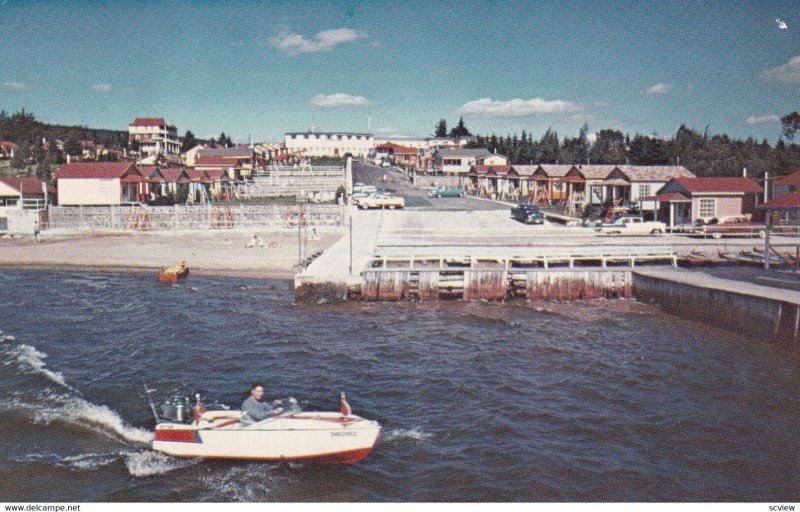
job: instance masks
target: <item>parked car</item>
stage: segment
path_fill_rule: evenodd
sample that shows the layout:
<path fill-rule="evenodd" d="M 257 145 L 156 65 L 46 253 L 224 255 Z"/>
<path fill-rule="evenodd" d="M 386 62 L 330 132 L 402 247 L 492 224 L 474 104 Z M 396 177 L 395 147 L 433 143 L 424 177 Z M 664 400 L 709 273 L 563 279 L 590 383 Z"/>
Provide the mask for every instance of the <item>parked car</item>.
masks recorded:
<path fill-rule="evenodd" d="M 389 209 L 402 208 L 405 206 L 404 198 L 397 196 L 391 196 L 384 194 L 372 194 L 372 195 L 358 199 L 357 204 L 361 209 L 380 208 L 385 208 Z"/>
<path fill-rule="evenodd" d="M 641 216 L 623 216 L 610 223 L 602 223 L 594 229 L 598 234 L 637 235 L 660 234 L 666 232 L 666 224 L 659 221 L 645 221 Z"/>
<path fill-rule="evenodd" d="M 432 190 L 428 195 L 431 197 L 441 198 L 444 197 L 461 197 L 465 195 L 465 191 L 463 188 L 443 187 L 437 187 Z"/>
<path fill-rule="evenodd" d="M 511 210 L 511 216 L 516 220 L 528 224 L 543 224 L 545 219 L 544 215 L 535 204 L 520 204 Z"/>
<path fill-rule="evenodd" d="M 374 186 L 370 185 L 365 185 L 362 183 L 357 183 L 353 188 L 353 198 L 356 199 L 366 197 L 373 194 L 377 193 L 378 189 Z"/>
<path fill-rule="evenodd" d="M 719 239 L 725 236 L 756 236 L 763 239 L 766 235 L 766 228 L 764 224 L 751 221 L 747 216 L 740 216 L 715 217 L 706 222 L 696 222 L 697 227 L 694 233 L 699 235 L 710 236 L 715 239 Z"/>

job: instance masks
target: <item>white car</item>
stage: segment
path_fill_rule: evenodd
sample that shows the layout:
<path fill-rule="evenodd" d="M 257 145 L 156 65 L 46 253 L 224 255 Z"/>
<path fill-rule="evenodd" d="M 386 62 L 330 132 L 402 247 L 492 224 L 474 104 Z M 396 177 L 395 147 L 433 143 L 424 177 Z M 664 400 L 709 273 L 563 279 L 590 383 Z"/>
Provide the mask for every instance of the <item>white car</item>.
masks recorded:
<path fill-rule="evenodd" d="M 402 208 L 405 206 L 404 198 L 397 196 L 391 196 L 384 194 L 372 194 L 372 195 L 358 199 L 357 204 L 361 209 L 378 208 L 385 208 L 389 209 Z"/>
<path fill-rule="evenodd" d="M 642 217 L 636 216 L 623 216 L 608 224 L 604 223 L 596 227 L 595 230 L 598 234 L 617 235 L 641 235 L 660 234 L 666 232 L 666 224 L 659 221 L 644 221 Z"/>

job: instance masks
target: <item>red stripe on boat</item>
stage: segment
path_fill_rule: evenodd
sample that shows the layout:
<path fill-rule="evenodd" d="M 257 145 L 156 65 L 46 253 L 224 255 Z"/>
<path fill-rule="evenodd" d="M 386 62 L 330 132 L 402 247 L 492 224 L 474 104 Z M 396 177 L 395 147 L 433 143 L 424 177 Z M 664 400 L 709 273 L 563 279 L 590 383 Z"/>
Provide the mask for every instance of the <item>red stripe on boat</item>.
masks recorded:
<path fill-rule="evenodd" d="M 157 441 L 186 442 L 190 442 L 195 443 L 199 442 L 195 431 L 186 429 L 182 430 L 170 429 L 157 429 L 153 438 Z"/>

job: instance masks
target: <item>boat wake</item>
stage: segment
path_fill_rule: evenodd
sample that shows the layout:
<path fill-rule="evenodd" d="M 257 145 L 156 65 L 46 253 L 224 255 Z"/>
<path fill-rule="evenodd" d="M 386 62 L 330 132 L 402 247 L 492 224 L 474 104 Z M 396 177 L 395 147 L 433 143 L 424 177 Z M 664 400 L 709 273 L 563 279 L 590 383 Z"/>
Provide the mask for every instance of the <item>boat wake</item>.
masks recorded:
<path fill-rule="evenodd" d="M 105 406 L 92 403 L 84 399 L 81 392 L 68 384 L 61 373 L 49 369 L 44 360 L 49 356 L 30 345 L 22 344 L 3 348 L 2 353 L 5 366 L 15 366 L 20 373 L 41 376 L 72 393 L 69 394 L 59 393 L 46 389 L 39 392 L 32 400 L 22 398 L 23 394 L 18 393 L 10 405 L 19 409 L 31 411 L 34 422 L 47 425 L 53 422 L 61 421 L 128 441 L 141 444 L 149 444 L 152 439 L 152 434 L 146 430 L 128 425 L 117 413 Z"/>
<path fill-rule="evenodd" d="M 48 357 L 45 353 L 38 351 L 35 347 L 25 344 L 21 344 L 11 348 L 5 352 L 6 359 L 4 363 L 6 366 L 15 365 L 24 373 L 31 374 L 38 374 L 43 376 L 49 380 L 71 391 L 78 393 L 79 392 L 67 384 L 62 374 L 48 369 L 44 360 Z"/>
<path fill-rule="evenodd" d="M 103 434 L 115 436 L 131 442 L 148 445 L 152 440 L 152 433 L 140 428 L 127 425 L 119 415 L 106 406 L 94 404 L 79 397 L 70 397 L 56 396 L 54 400 L 45 407 L 37 405 L 34 414 L 34 421 L 48 425 L 54 422 L 62 421 L 92 430 Z"/>
<path fill-rule="evenodd" d="M 382 434 L 380 440 L 383 442 L 391 442 L 407 440 L 418 441 L 423 441 L 432 437 L 432 434 L 426 433 L 417 428 L 412 429 L 395 429 L 389 430 Z"/>
<path fill-rule="evenodd" d="M 126 452 L 122 453 L 127 470 L 133 477 L 146 477 L 156 475 L 164 474 L 171 471 L 188 467 L 198 463 L 203 459 L 179 459 L 159 452 L 149 451 Z"/>
<path fill-rule="evenodd" d="M 62 456 L 54 454 L 43 455 L 37 454 L 31 454 L 16 460 L 24 462 L 41 462 L 55 466 L 78 470 L 94 470 L 112 464 L 118 460 L 119 456 L 117 453 L 91 453 L 67 456 Z"/>

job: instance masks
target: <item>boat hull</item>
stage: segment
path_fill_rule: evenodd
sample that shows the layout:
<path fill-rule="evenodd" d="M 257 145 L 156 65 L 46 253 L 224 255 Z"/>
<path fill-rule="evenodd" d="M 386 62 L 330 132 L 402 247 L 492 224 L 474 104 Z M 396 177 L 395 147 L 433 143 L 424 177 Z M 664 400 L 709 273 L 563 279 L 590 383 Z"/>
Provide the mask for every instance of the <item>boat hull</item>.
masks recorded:
<path fill-rule="evenodd" d="M 185 278 L 189 272 L 188 268 L 176 273 L 166 272 L 159 272 L 159 282 L 176 282 L 180 279 Z"/>
<path fill-rule="evenodd" d="M 377 440 L 380 430 L 378 423 L 355 416 L 344 417 L 335 413 L 302 413 L 294 415 L 277 417 L 253 424 L 245 424 L 230 416 L 218 416 L 210 421 L 206 416 L 198 424 L 162 423 L 157 425 L 152 449 L 179 457 L 192 457 L 272 461 L 293 461 L 317 463 L 352 463 L 360 461 L 371 452 Z"/>

